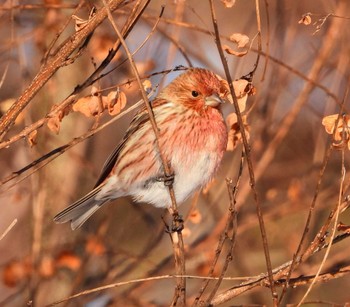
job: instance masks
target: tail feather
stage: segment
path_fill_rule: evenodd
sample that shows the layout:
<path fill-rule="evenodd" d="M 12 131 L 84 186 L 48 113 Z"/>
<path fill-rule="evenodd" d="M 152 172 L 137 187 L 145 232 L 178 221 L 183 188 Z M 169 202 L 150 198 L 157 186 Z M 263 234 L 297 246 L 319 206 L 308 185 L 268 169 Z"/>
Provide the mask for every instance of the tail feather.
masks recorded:
<path fill-rule="evenodd" d="M 95 197 L 97 193 L 101 191 L 101 187 L 97 187 L 89 193 L 65 209 L 54 217 L 54 221 L 57 223 L 63 223 L 71 221 L 71 227 L 73 231 L 78 228 L 94 213 L 107 201 L 103 200 L 96 200 Z"/>

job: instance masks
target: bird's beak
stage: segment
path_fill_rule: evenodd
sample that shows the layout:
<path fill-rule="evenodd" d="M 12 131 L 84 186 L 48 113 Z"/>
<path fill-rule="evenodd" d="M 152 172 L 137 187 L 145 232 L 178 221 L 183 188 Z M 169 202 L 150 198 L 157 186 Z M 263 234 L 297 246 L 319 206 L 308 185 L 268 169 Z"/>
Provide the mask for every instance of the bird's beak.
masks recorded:
<path fill-rule="evenodd" d="M 221 104 L 224 103 L 224 100 L 220 98 L 217 94 L 212 94 L 212 95 L 205 98 L 205 104 L 206 106 L 217 107 Z"/>

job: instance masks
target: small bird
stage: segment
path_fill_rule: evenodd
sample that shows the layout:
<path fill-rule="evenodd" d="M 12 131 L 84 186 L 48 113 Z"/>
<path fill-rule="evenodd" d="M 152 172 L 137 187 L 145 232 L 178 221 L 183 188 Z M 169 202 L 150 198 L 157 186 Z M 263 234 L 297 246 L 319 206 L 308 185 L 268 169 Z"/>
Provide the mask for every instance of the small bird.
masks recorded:
<path fill-rule="evenodd" d="M 220 109 L 222 104 L 226 101 L 227 91 L 223 81 L 212 72 L 201 68 L 192 68 L 181 74 L 162 90 L 152 102 L 152 109 L 159 132 L 159 148 L 173 171 L 173 187 L 177 203 L 181 203 L 207 184 L 217 172 L 227 145 L 227 129 Z M 147 110 L 143 108 L 134 117 L 123 139 L 111 154 L 105 163 L 95 186 L 93 190 L 54 217 L 54 222 L 63 223 L 71 221 L 71 228 L 74 230 L 81 226 L 86 220 L 104 204 L 115 199 L 126 196 L 131 196 L 134 201 L 149 203 L 157 207 L 171 207 L 171 201 L 168 188 L 165 184 L 164 171 L 156 144 L 156 141 Z"/>

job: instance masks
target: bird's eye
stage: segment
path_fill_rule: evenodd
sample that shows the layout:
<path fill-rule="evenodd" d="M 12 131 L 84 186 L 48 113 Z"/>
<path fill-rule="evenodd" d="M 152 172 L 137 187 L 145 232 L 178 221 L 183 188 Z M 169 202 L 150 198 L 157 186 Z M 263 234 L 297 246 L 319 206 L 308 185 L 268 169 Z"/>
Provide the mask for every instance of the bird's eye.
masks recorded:
<path fill-rule="evenodd" d="M 191 93 L 193 97 L 198 97 L 199 95 L 200 94 L 196 91 L 192 91 L 192 93 Z"/>

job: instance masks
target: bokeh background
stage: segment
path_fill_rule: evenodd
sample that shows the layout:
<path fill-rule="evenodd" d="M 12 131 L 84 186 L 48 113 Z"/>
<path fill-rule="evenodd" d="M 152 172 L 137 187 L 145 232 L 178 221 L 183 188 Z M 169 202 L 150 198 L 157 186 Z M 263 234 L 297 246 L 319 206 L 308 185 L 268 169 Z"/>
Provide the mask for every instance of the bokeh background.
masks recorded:
<path fill-rule="evenodd" d="M 120 199 L 103 208 L 79 229 L 73 232 L 67 224 L 57 225 L 51 220 L 55 214 L 91 189 L 105 160 L 122 137 L 134 112 L 130 112 L 99 132 L 68 150 L 35 172 L 33 167 L 16 177 L 15 173 L 37 159 L 113 118 L 106 112 L 90 119 L 78 112 L 72 112 L 63 118 L 58 135 L 44 125 L 37 132 L 34 146 L 29 144 L 33 138 L 21 138 L 0 150 L 1 187 L 0 244 L 0 306 L 47 305 L 81 291 L 109 284 L 141 278 L 174 274 L 173 249 L 161 217 L 165 212 L 145 204 L 133 204 L 131 199 Z M 350 3 L 345 0 L 313 0 L 307 1 L 265 0 L 260 2 L 262 45 L 259 64 L 253 80 L 257 93 L 248 99 L 246 112 L 257 193 L 262 207 L 273 269 L 291 260 L 299 244 L 313 199 L 317 198 L 302 252 L 306 249 L 338 203 L 341 183 L 343 187 L 341 200 L 346 199 L 349 183 L 348 169 L 349 155 L 346 145 L 325 155 L 331 141 L 322 124 L 323 116 L 347 112 L 349 105 Z M 72 15 L 87 20 L 91 6 L 104 7 L 101 1 L 46 0 L 30 1 L 4 0 L 0 5 L 0 111 L 2 116 L 33 80 L 43 64 L 42 60 L 51 43 L 57 38 L 52 51 L 75 32 L 75 20 Z M 214 39 L 209 2 L 201 0 L 151 1 L 126 40 L 131 51 L 135 51 L 150 33 L 164 5 L 164 14 L 145 44 L 134 56 L 141 76 L 175 68 L 179 65 L 206 67 L 224 77 L 224 72 Z M 228 214 L 229 201 L 225 178 L 237 179 L 242 150 L 241 144 L 233 151 L 228 151 L 218 176 L 208 189 L 182 205 L 179 210 L 185 219 L 184 235 L 187 274 L 197 276 L 207 276 Z M 95 31 L 80 57 L 58 70 L 23 111 L 2 142 L 16 136 L 26 127 L 45 117 L 54 104 L 59 104 L 96 69 L 118 38 L 107 18 Z M 222 282 L 217 295 L 249 278 L 267 271 L 255 203 L 245 163 L 236 201 L 237 224 L 233 257 L 225 276 L 233 278 Z M 225 44 L 236 50 L 236 45 L 227 39 L 233 32 L 247 35 L 253 43 L 246 56 L 240 57 L 226 54 L 233 80 L 237 79 L 253 70 L 258 55 L 256 1 L 238 0 L 232 8 L 227 8 L 222 1 L 214 0 L 220 33 Z M 61 306 L 167 306 L 171 303 L 176 280 L 167 279 L 131 283 L 64 302 Z M 321 271 L 335 273 L 324 282 L 316 282 L 306 299 L 309 305 L 343 305 L 350 302 L 349 253 L 349 240 L 344 239 L 332 246 Z M 127 98 L 126 110 L 141 98 L 136 82 L 124 83 L 134 77 L 122 47 L 103 73 L 111 71 L 93 85 L 107 95 L 111 87 L 123 91 Z M 262 285 L 227 301 L 223 306 L 272 304 L 271 291 Z M 315 275 L 325 255 L 324 249 L 310 257 L 293 272 L 292 278 Z M 287 289 L 282 305 L 297 304 L 310 286 L 310 282 Z M 131 2 L 112 14 L 119 27 L 123 26 L 136 2 Z M 203 282 L 192 277 L 187 283 L 188 304 L 192 304 Z M 160 88 L 172 80 L 179 72 L 150 76 L 152 86 Z M 339 216 L 338 224 L 343 223 L 337 234 L 347 236 L 350 211 L 344 210 Z M 229 250 L 225 244 L 213 276 L 219 276 Z M 299 22 L 305 13 L 311 13 L 309 25 Z M 225 116 L 235 111 L 231 104 L 224 107 Z M 89 86 L 78 97 L 88 96 L 92 90 Z M 325 160 L 327 164 L 323 175 L 319 175 Z M 344 131 L 343 143 L 347 143 L 347 135 Z M 325 242 L 334 228 L 330 227 Z"/>

